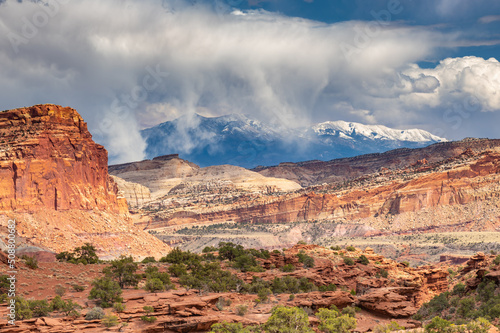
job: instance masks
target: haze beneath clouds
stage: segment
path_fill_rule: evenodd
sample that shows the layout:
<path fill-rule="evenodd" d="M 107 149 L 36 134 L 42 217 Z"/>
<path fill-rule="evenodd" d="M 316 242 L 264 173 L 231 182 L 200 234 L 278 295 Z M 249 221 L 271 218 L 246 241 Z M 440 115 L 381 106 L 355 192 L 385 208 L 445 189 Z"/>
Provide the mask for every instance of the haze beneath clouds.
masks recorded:
<path fill-rule="evenodd" d="M 500 121 L 500 64 L 496 59 L 473 56 L 453 56 L 457 48 L 499 44 L 496 40 L 479 32 L 463 31 L 433 24 L 412 26 L 407 20 L 404 1 L 390 17 L 372 16 L 371 20 L 346 20 L 330 23 L 289 16 L 262 9 L 231 8 L 237 1 L 192 4 L 184 1 L 80 0 L 53 0 L 44 8 L 51 13 L 44 16 L 42 5 L 28 1 L 7 0 L 0 4 L 0 72 L 1 110 L 42 103 L 55 103 L 76 108 L 88 123 L 95 140 L 107 146 L 112 164 L 143 159 L 145 145 L 139 130 L 185 115 L 197 113 L 209 116 L 244 113 L 283 129 L 330 120 L 343 120 L 401 128 L 420 128 L 450 139 L 461 139 L 468 136 L 499 138 L 497 125 Z M 449 14 L 454 2 L 441 0 L 428 5 L 439 15 Z M 490 15 L 475 18 L 479 25 L 496 24 L 500 16 Z M 417 64 L 439 58 L 439 62 L 431 68 L 422 68 Z M 388 1 L 378 8 L 368 8 L 366 12 L 387 10 Z M 187 117 L 183 125 L 187 128 L 197 125 Z"/>

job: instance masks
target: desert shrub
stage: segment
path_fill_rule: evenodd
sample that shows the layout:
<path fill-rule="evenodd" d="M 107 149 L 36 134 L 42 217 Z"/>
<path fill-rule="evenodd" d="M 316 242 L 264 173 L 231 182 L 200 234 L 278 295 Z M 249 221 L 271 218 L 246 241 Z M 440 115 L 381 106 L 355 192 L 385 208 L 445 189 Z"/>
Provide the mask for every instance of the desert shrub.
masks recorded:
<path fill-rule="evenodd" d="M 15 296 L 14 299 L 16 306 L 15 316 L 16 320 L 20 320 L 29 319 L 33 317 L 33 311 L 31 310 L 30 303 L 29 301 L 20 296 Z"/>
<path fill-rule="evenodd" d="M 73 284 L 75 285 L 72 285 L 73 290 L 77 292 L 81 292 L 85 290 L 85 288 L 87 287 L 83 286 L 77 284 Z"/>
<path fill-rule="evenodd" d="M 10 276 L 1 274 L 0 277 L 0 294 L 7 294 L 10 288 L 10 282 L 9 277 Z"/>
<path fill-rule="evenodd" d="M 163 257 L 158 261 L 165 262 L 173 264 L 180 264 L 182 263 L 186 265 L 188 269 L 192 269 L 200 264 L 203 258 L 196 254 L 189 251 L 183 251 L 178 248 L 174 248 L 171 252 L 166 255 L 168 256 Z"/>
<path fill-rule="evenodd" d="M 146 257 L 140 262 L 145 264 L 150 263 L 155 263 L 156 261 L 156 259 L 155 258 L 150 256 L 151 257 Z"/>
<path fill-rule="evenodd" d="M 93 320 L 102 319 L 105 315 L 104 310 L 100 307 L 95 307 L 88 311 L 85 317 L 86 320 Z"/>
<path fill-rule="evenodd" d="M 381 276 L 384 278 L 388 278 L 388 271 L 382 268 L 379 273 L 380 273 L 380 277 Z"/>
<path fill-rule="evenodd" d="M 34 257 L 25 257 L 25 263 L 29 268 L 33 269 L 37 269 L 38 267 L 38 260 Z"/>
<path fill-rule="evenodd" d="M 374 327 L 373 330 L 374 333 L 388 333 L 390 332 L 403 330 L 406 328 L 401 326 L 395 321 L 391 321 L 390 323 L 386 324 L 381 324 Z"/>
<path fill-rule="evenodd" d="M 216 307 L 221 311 L 227 306 L 230 306 L 232 302 L 231 299 L 226 299 L 223 297 L 219 297 L 219 298 L 216 303 Z"/>
<path fill-rule="evenodd" d="M 248 311 L 248 307 L 249 306 L 241 304 L 243 305 L 239 305 L 236 309 L 236 314 L 242 316 L 244 316 Z"/>
<path fill-rule="evenodd" d="M 141 316 L 141 320 L 145 322 L 152 323 L 156 321 L 158 319 L 154 316 L 150 316 L 152 315 L 150 314 L 154 312 L 154 308 L 151 306 L 144 306 L 143 309 L 146 313 L 146 315 L 145 316 Z"/>
<path fill-rule="evenodd" d="M 218 250 L 220 259 L 223 260 L 228 259 L 226 260 L 232 261 L 236 258 L 242 255 L 246 252 L 242 245 L 237 245 L 231 242 L 221 242 L 220 241 Z"/>
<path fill-rule="evenodd" d="M 217 250 L 217 248 L 213 246 L 205 246 L 207 247 L 203 248 L 202 253 L 216 252 Z"/>
<path fill-rule="evenodd" d="M 80 314 L 77 310 L 81 309 L 80 305 L 76 303 L 71 300 L 65 300 L 63 304 L 61 309 L 59 310 L 62 312 L 67 316 L 73 317 L 77 317 L 81 315 Z"/>
<path fill-rule="evenodd" d="M 177 264 L 173 264 L 168 268 L 168 272 L 173 275 L 177 277 L 187 274 L 187 266 L 182 263 L 175 263 Z"/>
<path fill-rule="evenodd" d="M 268 288 L 261 288 L 263 289 L 259 289 L 257 293 L 258 297 L 258 302 L 263 303 L 268 301 L 268 298 L 271 293 L 272 293 L 270 289 Z"/>
<path fill-rule="evenodd" d="M 122 312 L 124 311 L 126 306 L 123 303 L 119 302 L 115 302 L 113 305 L 113 309 L 117 312 Z"/>
<path fill-rule="evenodd" d="M 158 319 L 154 316 L 142 316 L 140 317 L 142 321 L 150 323 L 153 323 Z"/>
<path fill-rule="evenodd" d="M 338 251 L 341 250 L 341 247 L 337 245 L 335 246 L 331 246 L 330 249 L 334 251 Z"/>
<path fill-rule="evenodd" d="M 255 258 L 252 254 L 242 254 L 235 258 L 234 257 L 234 262 L 233 267 L 239 269 L 244 272 L 250 270 L 248 269 L 257 265 Z"/>
<path fill-rule="evenodd" d="M 347 315 L 354 318 L 356 317 L 356 308 L 354 307 L 348 306 L 344 308 L 343 308 L 341 312 L 342 315 Z"/>
<path fill-rule="evenodd" d="M 455 295 L 463 295 L 465 294 L 466 286 L 462 283 L 458 283 L 453 287 L 452 294 Z"/>
<path fill-rule="evenodd" d="M 334 284 L 328 284 L 330 285 L 326 285 L 320 286 L 318 287 L 319 291 L 323 292 L 330 291 L 335 291 L 337 290 L 337 286 Z"/>
<path fill-rule="evenodd" d="M 59 285 L 56 285 L 54 290 L 55 290 L 56 295 L 63 297 L 66 292 L 66 290 L 62 285 L 58 284 Z"/>
<path fill-rule="evenodd" d="M 291 307 L 277 306 L 273 308 L 272 313 L 270 317 L 264 325 L 265 332 L 270 333 L 312 333 L 313 331 L 309 326 L 309 321 L 307 313 L 302 309 L 295 307 Z"/>
<path fill-rule="evenodd" d="M 353 246 L 348 246 L 347 245 L 346 250 L 351 252 L 356 251 L 356 248 Z"/>
<path fill-rule="evenodd" d="M 243 327 L 242 323 L 228 323 L 224 321 L 225 322 L 213 324 L 209 333 L 250 333 L 249 329 Z"/>
<path fill-rule="evenodd" d="M 316 317 L 321 321 L 318 327 L 322 332 L 331 333 L 347 333 L 354 329 L 357 323 L 356 319 L 348 314 L 341 315 L 335 308 L 331 309 L 322 308 L 317 312 Z"/>
<path fill-rule="evenodd" d="M 407 267 L 411 266 L 409 265 L 411 264 L 407 261 L 404 261 L 400 263 Z"/>
<path fill-rule="evenodd" d="M 497 255 L 495 259 L 494 258 L 493 262 L 495 265 L 500 265 L 500 255 Z"/>
<path fill-rule="evenodd" d="M 353 259 L 348 257 L 344 257 L 344 259 L 343 260 L 346 265 L 353 266 L 355 263 Z"/>
<path fill-rule="evenodd" d="M 466 324 L 466 328 L 469 333 L 485 333 L 489 331 L 491 324 L 489 321 L 483 318 L 477 318 L 477 319 Z"/>
<path fill-rule="evenodd" d="M 170 278 L 169 274 L 166 272 L 159 272 L 158 268 L 153 266 L 151 266 L 147 268 L 145 273 L 146 275 L 147 280 L 156 279 L 160 280 L 163 284 L 163 289 L 169 289 L 174 288 L 174 286 L 171 281 Z"/>
<path fill-rule="evenodd" d="M 62 309 L 64 305 L 65 302 L 62 300 L 61 296 L 58 295 L 54 297 L 50 303 L 50 307 L 52 311 L 58 311 Z"/>
<path fill-rule="evenodd" d="M 222 270 L 218 262 L 200 264 L 189 273 L 180 277 L 179 282 L 184 286 L 190 288 L 197 289 L 201 292 L 203 290 L 215 292 L 226 292 L 231 290 L 235 290 L 237 286 L 241 286 L 243 282 L 228 271 Z"/>
<path fill-rule="evenodd" d="M 137 271 L 138 265 L 134 262 L 132 257 L 121 256 L 119 259 L 112 260 L 110 263 L 111 265 L 102 270 L 106 277 L 108 277 L 117 281 L 121 289 L 127 286 L 137 286 L 140 279 L 139 275 L 134 273 Z"/>
<path fill-rule="evenodd" d="M 160 279 L 156 278 L 148 278 L 146 281 L 146 283 L 144 289 L 148 291 L 153 293 L 154 292 L 162 291 L 166 288 L 165 287 L 163 283 Z"/>
<path fill-rule="evenodd" d="M 448 333 L 449 331 L 449 327 L 451 327 L 451 322 L 450 322 L 437 316 L 432 319 L 430 323 L 425 326 L 425 332 L 428 333 Z"/>
<path fill-rule="evenodd" d="M 300 263 L 303 263 L 304 267 L 309 268 L 315 267 L 314 266 L 314 258 L 306 254 L 305 253 L 305 252 L 301 250 L 297 255 L 298 258 Z"/>
<path fill-rule="evenodd" d="M 303 292 L 309 292 L 314 290 L 315 289 L 315 285 L 306 278 L 304 277 L 303 277 L 299 279 L 299 289 Z"/>
<path fill-rule="evenodd" d="M 361 255 L 359 258 L 359 262 L 364 265 L 368 265 L 369 264 L 369 260 L 365 255 Z"/>
<path fill-rule="evenodd" d="M 98 304 L 104 307 L 110 307 L 113 303 L 118 302 L 123 302 L 121 297 L 122 291 L 119 284 L 108 277 L 97 279 L 92 282 L 93 287 L 90 292 L 89 299 L 96 299 Z"/>
<path fill-rule="evenodd" d="M 64 261 L 69 262 L 75 264 L 81 263 L 85 265 L 90 264 L 95 264 L 99 262 L 99 259 L 96 253 L 96 249 L 93 245 L 89 243 L 85 243 L 82 247 L 77 247 L 71 252 L 62 252 L 56 255 L 56 259 L 60 261 Z"/>
<path fill-rule="evenodd" d="M 475 308 L 475 302 L 473 298 L 463 298 L 463 299 L 459 301 L 459 304 L 457 309 L 457 313 L 460 317 L 465 318 L 470 318 L 472 315 L 473 311 Z"/>
<path fill-rule="evenodd" d="M 32 312 L 33 317 L 40 317 L 47 316 L 50 311 L 51 313 L 51 307 L 47 301 L 48 300 L 29 300 L 28 303 L 29 303 L 29 307 Z"/>
<path fill-rule="evenodd" d="M 118 318 L 116 315 L 108 314 L 109 315 L 105 315 L 101 322 L 107 327 L 112 327 L 118 325 Z"/>
<path fill-rule="evenodd" d="M 285 265 L 280 269 L 284 272 L 291 272 L 295 271 L 295 269 L 294 265 L 290 264 L 287 264 Z"/>

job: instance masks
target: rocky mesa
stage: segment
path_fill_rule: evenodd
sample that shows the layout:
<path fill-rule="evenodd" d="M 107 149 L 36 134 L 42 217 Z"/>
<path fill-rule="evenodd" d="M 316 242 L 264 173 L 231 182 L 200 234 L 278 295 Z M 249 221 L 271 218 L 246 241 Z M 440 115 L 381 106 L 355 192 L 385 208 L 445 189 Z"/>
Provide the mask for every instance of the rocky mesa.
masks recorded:
<path fill-rule="evenodd" d="M 129 215 L 125 198 L 118 196 L 117 184 L 108 176 L 107 153 L 103 146 L 96 144 L 93 140 L 82 117 L 73 108 L 46 104 L 0 112 L 0 224 L 5 227 L 8 219 L 15 219 L 17 223 L 17 231 L 26 241 L 55 251 L 68 250 L 88 241 L 95 242 L 103 254 L 107 254 L 119 244 L 127 247 L 123 237 L 128 238 L 129 245 L 136 246 L 136 254 L 142 253 L 140 243 L 153 244 L 151 252 L 158 254 L 169 249 L 149 234 L 135 229 Z"/>

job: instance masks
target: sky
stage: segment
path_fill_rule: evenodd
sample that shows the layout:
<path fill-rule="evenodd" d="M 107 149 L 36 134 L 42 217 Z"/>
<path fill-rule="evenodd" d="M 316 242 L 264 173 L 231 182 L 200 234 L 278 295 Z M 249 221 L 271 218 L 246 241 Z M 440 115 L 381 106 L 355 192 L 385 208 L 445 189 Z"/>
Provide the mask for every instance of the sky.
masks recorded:
<path fill-rule="evenodd" d="M 379 124 L 399 129 L 420 128 L 450 140 L 472 137 L 500 138 L 500 0 L 162 0 L 48 0 L 36 1 L 2 0 L 0 6 L 0 110 L 45 103 L 51 103 L 74 107 L 84 117 L 95 140 L 106 147 L 112 164 L 144 159 L 145 144 L 139 130 L 185 115 L 215 116 L 241 112 L 285 130 L 331 120 L 355 121 L 365 124 Z M 194 121 L 185 123 L 187 127 L 197 127 Z"/>

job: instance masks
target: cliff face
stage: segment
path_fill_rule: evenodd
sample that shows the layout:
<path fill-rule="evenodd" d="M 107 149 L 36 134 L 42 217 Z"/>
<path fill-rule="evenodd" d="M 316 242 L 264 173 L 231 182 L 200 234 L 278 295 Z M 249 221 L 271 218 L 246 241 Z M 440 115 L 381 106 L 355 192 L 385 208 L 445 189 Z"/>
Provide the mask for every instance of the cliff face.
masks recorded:
<path fill-rule="evenodd" d="M 462 222 L 479 221 L 478 214 L 483 211 L 482 218 L 486 218 L 490 224 L 484 229 L 495 230 L 500 224 L 500 211 L 498 205 L 500 194 L 500 153 L 489 152 L 475 156 L 451 161 L 432 170 L 427 166 L 411 169 L 400 170 L 395 173 L 369 175 L 358 183 L 343 189 L 332 190 L 327 185 L 308 189 L 294 194 L 265 199 L 258 202 L 247 202 L 236 207 L 212 208 L 208 211 L 200 209 L 182 210 L 173 211 L 156 217 L 149 227 L 195 222 L 223 222 L 221 221 L 280 223 L 326 219 L 342 222 L 355 221 L 378 229 L 397 231 L 436 226 L 444 226 Z"/>
<path fill-rule="evenodd" d="M 72 209 L 89 210 L 93 209 L 117 213 L 126 213 L 126 205 L 123 199 L 117 199 L 117 188 L 113 181 L 109 179 L 107 167 L 107 152 L 102 146 L 94 143 L 85 123 L 80 115 L 72 108 L 53 105 L 39 105 L 31 107 L 0 112 L 0 211 L 34 212 L 46 207 L 57 211 Z"/>
<path fill-rule="evenodd" d="M 170 248 L 153 236 L 134 226 L 128 211 L 127 203 L 123 195 L 119 195 L 116 183 L 108 176 L 107 153 L 103 147 L 94 142 L 81 116 L 72 108 L 48 104 L 0 112 L 0 227 L 5 227 L 9 219 L 15 220 L 17 234 L 28 244 L 34 245 L 57 252 L 69 251 L 88 242 L 93 243 L 97 248 L 100 256 L 109 258 L 123 254 L 139 256 L 160 256 L 165 254 Z M 0 228 L 0 237 L 3 232 L 5 228 Z"/>

